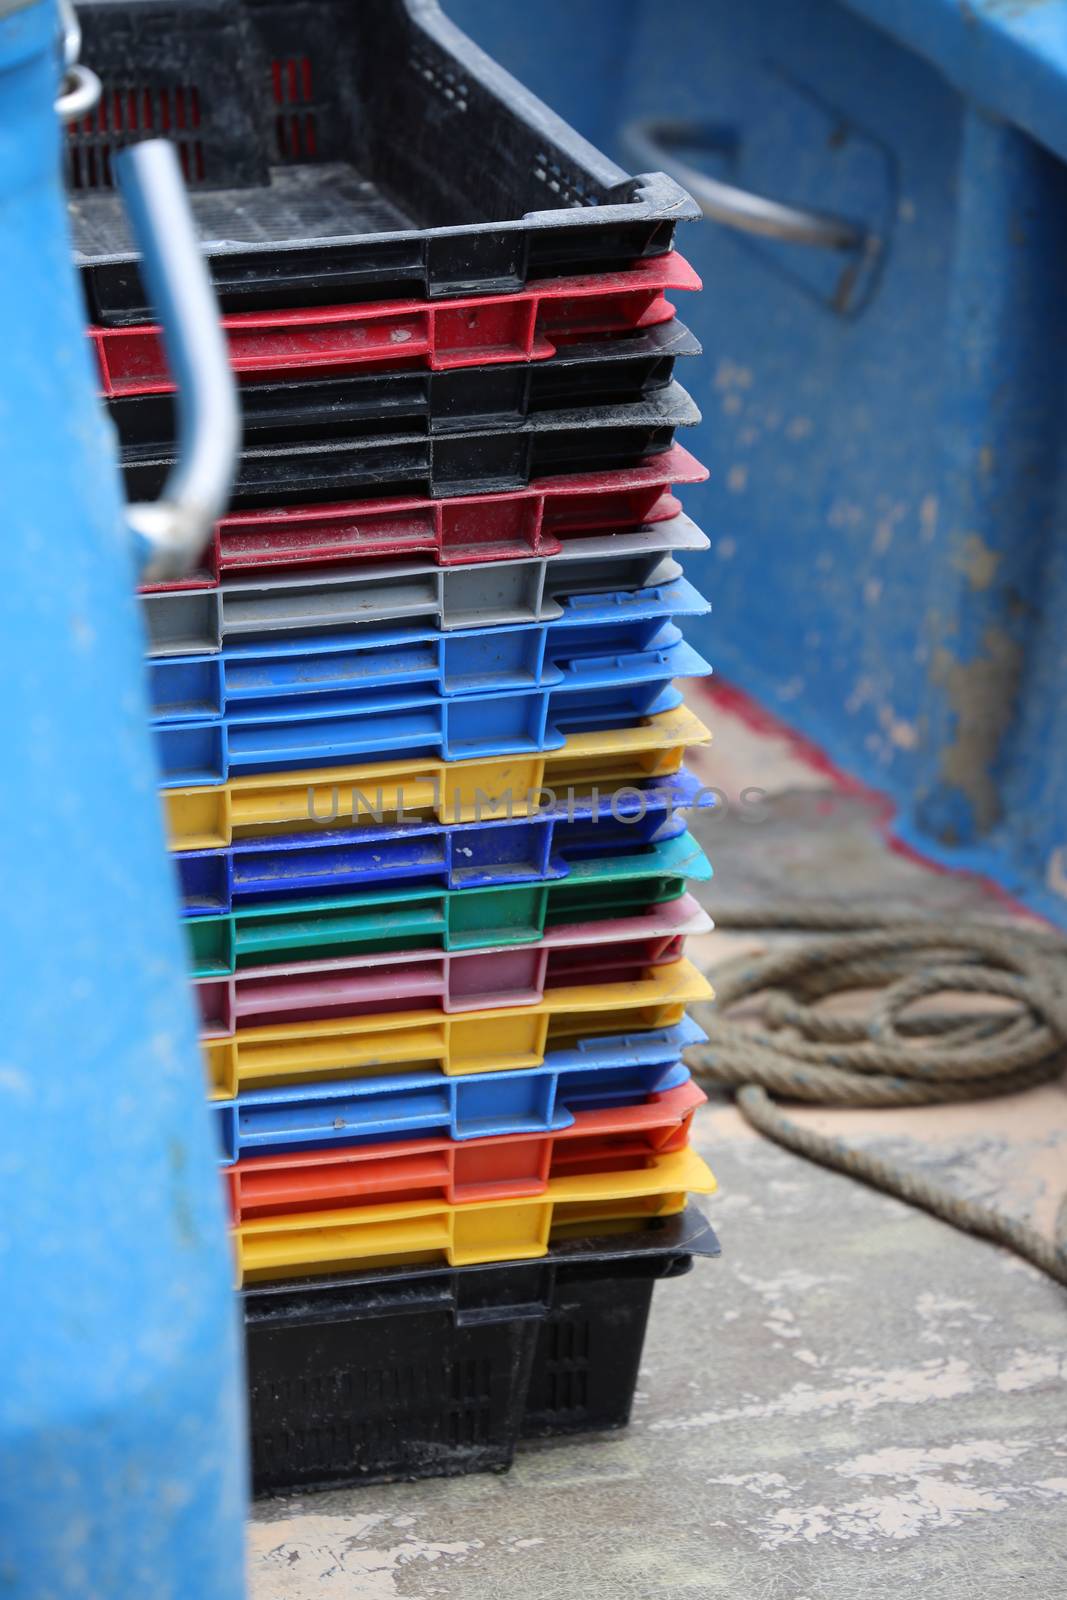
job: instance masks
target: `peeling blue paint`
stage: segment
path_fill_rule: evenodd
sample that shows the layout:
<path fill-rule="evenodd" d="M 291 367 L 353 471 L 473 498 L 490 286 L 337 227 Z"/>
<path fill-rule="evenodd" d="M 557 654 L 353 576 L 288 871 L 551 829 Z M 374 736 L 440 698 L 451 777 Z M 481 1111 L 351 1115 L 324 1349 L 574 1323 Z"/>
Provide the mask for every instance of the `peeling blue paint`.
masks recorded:
<path fill-rule="evenodd" d="M 626 161 L 622 125 L 633 116 L 713 122 L 736 135 L 730 181 L 790 202 L 864 219 L 884 238 L 882 272 L 864 309 L 852 319 L 835 315 L 820 292 L 834 267 L 799 248 L 748 240 L 710 223 L 683 230 L 678 243 L 702 274 L 707 292 L 682 310 L 707 351 L 695 396 L 705 415 L 693 448 L 711 468 L 711 482 L 684 497 L 712 544 L 690 573 L 713 599 L 713 624 L 692 634 L 723 678 L 749 691 L 822 746 L 837 763 L 887 792 L 900 807 L 902 831 L 927 854 L 980 868 L 1067 924 L 1067 301 L 1067 0 L 1025 5 L 977 0 L 967 13 L 957 0 L 674 0 L 668 28 L 650 0 L 615 18 L 611 0 L 584 0 L 583 28 L 627 63 L 612 100 L 585 107 L 578 64 L 558 75 L 575 20 L 570 0 L 543 0 L 536 40 L 524 39 L 521 70 L 587 134 Z M 507 63 L 517 19 L 492 0 L 450 0 L 450 13 Z"/>

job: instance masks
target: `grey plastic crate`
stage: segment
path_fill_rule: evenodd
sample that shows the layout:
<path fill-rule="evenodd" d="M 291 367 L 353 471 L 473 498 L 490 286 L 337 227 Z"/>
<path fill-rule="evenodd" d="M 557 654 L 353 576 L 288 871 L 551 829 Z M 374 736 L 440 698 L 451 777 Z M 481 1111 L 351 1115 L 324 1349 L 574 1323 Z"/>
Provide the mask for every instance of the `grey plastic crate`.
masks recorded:
<path fill-rule="evenodd" d="M 682 514 L 629 533 L 571 540 L 556 556 L 441 568 L 432 563 L 390 564 L 367 563 L 312 573 L 280 573 L 276 577 L 233 580 L 211 589 L 159 592 L 142 596 L 151 656 L 212 653 L 226 640 L 282 632 L 305 633 L 337 628 L 355 631 L 409 618 L 443 630 L 552 621 L 562 615 L 558 596 L 634 591 L 673 581 L 682 573 L 673 553 L 707 549 L 708 538 Z"/>

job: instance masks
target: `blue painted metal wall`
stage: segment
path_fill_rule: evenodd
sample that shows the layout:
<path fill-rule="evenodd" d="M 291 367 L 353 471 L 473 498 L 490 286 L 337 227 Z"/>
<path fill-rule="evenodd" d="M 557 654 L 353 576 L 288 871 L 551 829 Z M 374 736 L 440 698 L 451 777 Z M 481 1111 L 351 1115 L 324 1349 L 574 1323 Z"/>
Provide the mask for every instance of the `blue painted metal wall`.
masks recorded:
<path fill-rule="evenodd" d="M 843 318 L 829 305 L 838 267 L 823 255 L 698 224 L 681 241 L 706 281 L 700 304 L 682 308 L 707 350 L 696 395 L 705 415 L 695 448 L 712 470 L 711 483 L 686 497 L 714 547 L 692 570 L 715 602 L 711 621 L 693 625 L 697 642 L 721 672 L 819 742 L 840 764 L 890 793 L 900 805 L 902 831 L 929 853 L 986 871 L 1058 919 L 1067 922 L 1067 629 L 1067 506 L 1064 446 L 1067 440 L 1067 4 L 1058 0 L 726 0 L 540 0 L 534 29 L 526 11 L 485 0 L 445 0 L 450 15 L 592 139 L 628 164 L 623 125 L 634 116 L 682 118 L 728 133 L 731 155 L 701 160 L 716 175 L 777 198 L 859 218 L 885 238 L 881 268 L 858 312 Z"/>
<path fill-rule="evenodd" d="M 60 183 L 57 22 L 53 0 L 0 0 L 0 293 L 4 330 L 0 369 L 0 482 L 3 486 L 3 537 L 0 543 L 0 912 L 3 924 L 0 1014 L 0 1591 L 9 1600 L 235 1600 L 242 1593 L 246 1439 L 232 1270 L 173 876 L 165 849 L 148 715 L 131 535 L 125 525 L 112 434 L 97 400 Z"/>

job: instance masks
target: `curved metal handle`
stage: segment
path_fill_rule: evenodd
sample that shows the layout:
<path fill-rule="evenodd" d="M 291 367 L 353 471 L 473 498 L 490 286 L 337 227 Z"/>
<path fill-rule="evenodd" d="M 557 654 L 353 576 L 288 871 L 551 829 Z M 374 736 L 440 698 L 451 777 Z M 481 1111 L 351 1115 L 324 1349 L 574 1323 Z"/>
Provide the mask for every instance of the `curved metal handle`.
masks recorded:
<path fill-rule="evenodd" d="M 133 145 L 115 157 L 115 171 L 139 252 L 146 286 L 160 321 L 168 363 L 175 381 L 178 436 L 177 458 L 158 501 L 128 506 L 127 519 L 147 562 L 144 581 L 157 582 L 181 578 L 193 568 L 217 519 L 222 515 L 231 489 L 241 430 L 238 399 L 214 290 L 198 241 L 177 155 L 172 145 L 161 139 Z"/>
<path fill-rule="evenodd" d="M 628 124 L 623 135 L 639 162 L 647 163 L 648 170 L 662 170 L 690 192 L 708 218 L 744 232 L 833 251 L 875 253 L 879 246 L 878 238 L 850 220 L 823 213 L 796 208 L 717 180 L 689 165 L 673 153 L 674 146 L 694 143 L 695 126 L 681 122 L 649 120 Z"/>

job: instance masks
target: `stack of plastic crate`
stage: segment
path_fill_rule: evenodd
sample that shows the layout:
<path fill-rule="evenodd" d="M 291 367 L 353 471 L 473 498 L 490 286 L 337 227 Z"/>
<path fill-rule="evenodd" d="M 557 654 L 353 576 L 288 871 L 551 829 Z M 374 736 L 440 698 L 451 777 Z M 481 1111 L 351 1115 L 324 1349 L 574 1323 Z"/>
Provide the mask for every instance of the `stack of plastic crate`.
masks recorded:
<path fill-rule="evenodd" d="M 245 0 L 245 4 L 94 3 L 83 6 L 84 56 L 105 82 L 100 109 L 70 132 L 72 207 L 100 370 L 131 498 L 158 494 L 174 459 L 172 383 L 110 185 L 110 152 L 128 138 L 169 131 L 181 150 L 242 390 L 245 437 L 232 505 L 194 579 L 145 592 L 152 708 L 246 1313 L 257 1488 L 505 1466 L 522 1434 L 619 1425 L 628 1415 L 653 1282 L 717 1247 L 685 1195 L 714 1185 L 687 1138 L 700 1095 L 680 1059 L 701 1035 L 684 1010 L 710 993 L 682 944 L 710 924 L 686 888 L 710 870 L 684 824 L 700 788 L 681 766 L 686 747 L 707 737 L 672 681 L 708 671 L 672 619 L 706 609 L 676 559 L 706 544 L 672 493 L 702 473 L 674 436 L 698 416 L 673 367 L 698 351 L 670 297 L 699 284 L 672 247 L 674 222 L 692 209 L 666 179 L 626 180 L 488 62 L 424 0 Z"/>

